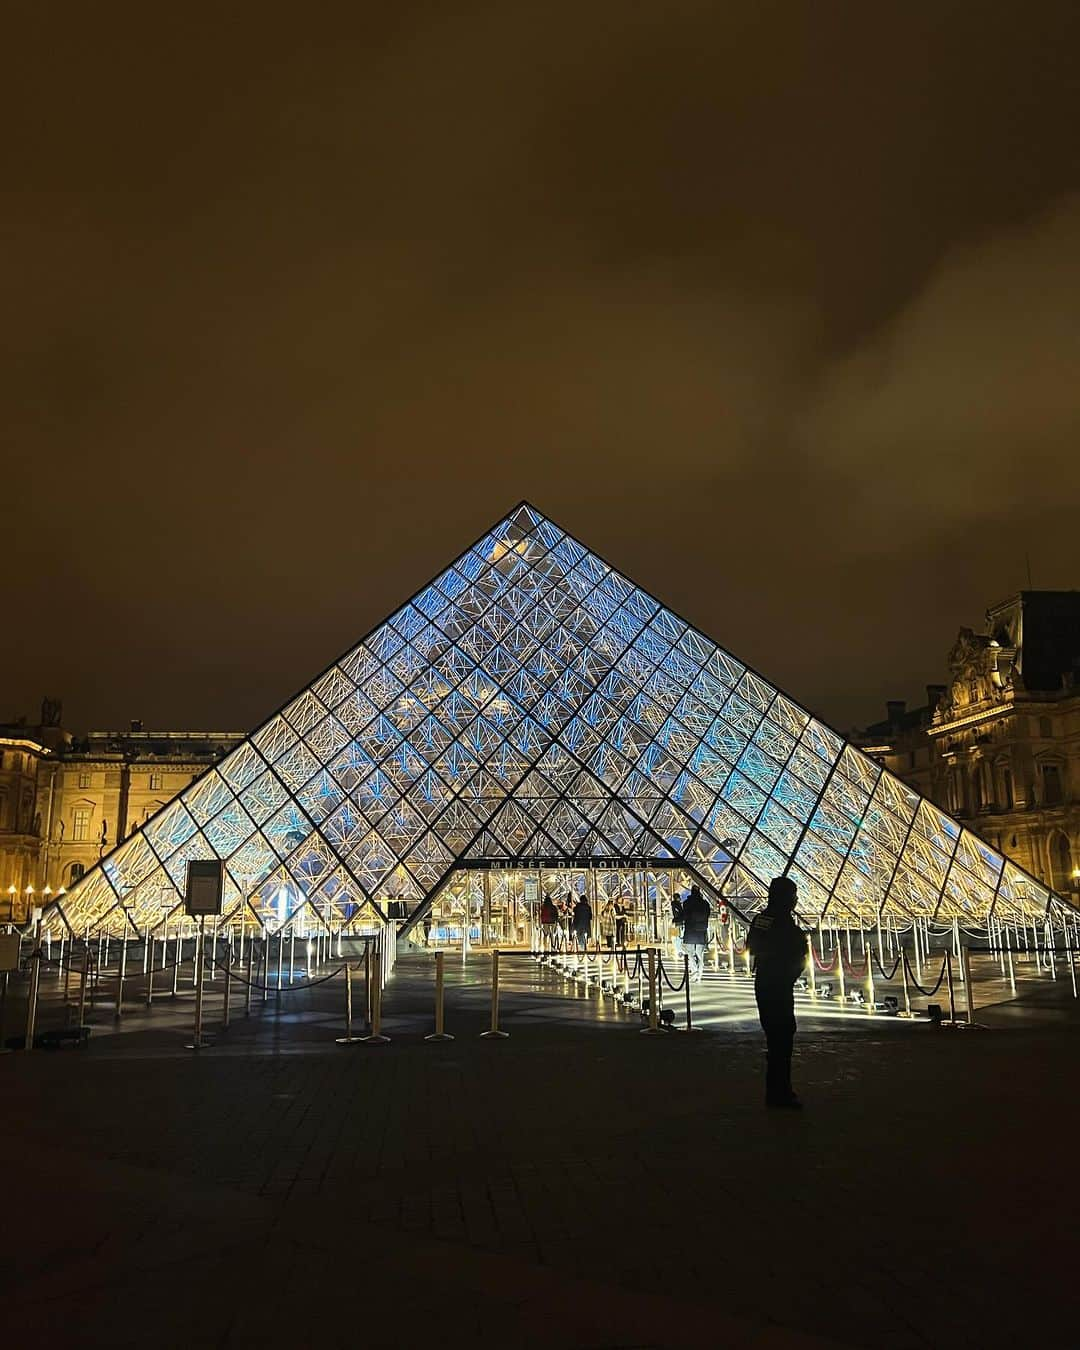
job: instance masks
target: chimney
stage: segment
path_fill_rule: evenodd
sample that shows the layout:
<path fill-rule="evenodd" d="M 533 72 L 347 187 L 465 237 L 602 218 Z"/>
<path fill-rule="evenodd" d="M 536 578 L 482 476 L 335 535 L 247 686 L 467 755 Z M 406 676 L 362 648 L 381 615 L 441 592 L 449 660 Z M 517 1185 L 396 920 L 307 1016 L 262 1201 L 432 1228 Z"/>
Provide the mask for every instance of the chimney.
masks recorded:
<path fill-rule="evenodd" d="M 926 686 L 927 703 L 931 714 L 935 712 L 945 696 L 947 690 L 947 686 L 934 684 Z"/>
<path fill-rule="evenodd" d="M 892 700 L 886 702 L 887 716 L 887 720 L 890 726 L 895 728 L 901 724 L 906 708 L 906 701 L 902 700 Z"/>

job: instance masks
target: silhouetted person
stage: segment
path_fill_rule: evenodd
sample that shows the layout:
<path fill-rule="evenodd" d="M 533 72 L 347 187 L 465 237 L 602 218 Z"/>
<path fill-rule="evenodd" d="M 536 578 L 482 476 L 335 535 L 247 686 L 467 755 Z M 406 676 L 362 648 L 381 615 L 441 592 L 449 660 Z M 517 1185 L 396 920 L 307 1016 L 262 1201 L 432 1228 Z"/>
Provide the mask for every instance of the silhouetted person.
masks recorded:
<path fill-rule="evenodd" d="M 683 929 L 683 950 L 689 961 L 689 968 L 695 981 L 700 981 L 703 972 L 705 948 L 708 940 L 708 927 L 711 910 L 708 902 L 701 892 L 698 886 L 694 884 L 682 905 Z"/>
<path fill-rule="evenodd" d="M 545 950 L 555 950 L 558 945 L 557 937 L 558 935 L 559 915 L 558 909 L 552 897 L 546 894 L 540 907 L 540 922 Z"/>
<path fill-rule="evenodd" d="M 573 914 L 573 928 L 579 947 L 586 946 L 592 923 L 592 910 L 585 896 L 581 895 L 574 907 Z"/>
<path fill-rule="evenodd" d="M 615 930 L 615 945 L 619 948 L 625 948 L 628 928 L 629 907 L 624 897 L 618 897 L 614 904 Z"/>
<path fill-rule="evenodd" d="M 766 1106 L 776 1108 L 801 1109 L 801 1103 L 791 1087 L 790 1068 L 795 1029 L 793 986 L 806 961 L 806 938 L 793 919 L 797 898 L 795 881 L 785 876 L 770 881 L 768 901 L 765 910 L 752 921 L 747 938 L 748 946 L 754 961 L 755 995 L 767 1047 Z"/>

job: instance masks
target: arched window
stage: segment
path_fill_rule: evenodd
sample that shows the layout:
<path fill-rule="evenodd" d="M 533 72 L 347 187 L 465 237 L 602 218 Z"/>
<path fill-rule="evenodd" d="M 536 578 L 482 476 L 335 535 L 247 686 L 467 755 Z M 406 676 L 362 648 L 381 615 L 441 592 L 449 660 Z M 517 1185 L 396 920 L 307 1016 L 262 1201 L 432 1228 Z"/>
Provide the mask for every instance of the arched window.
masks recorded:
<path fill-rule="evenodd" d="M 1064 833 L 1058 832 L 1050 838 L 1051 887 L 1060 894 L 1067 894 L 1072 884 L 1073 861 L 1069 841 Z"/>
<path fill-rule="evenodd" d="M 1006 764 L 1001 766 L 999 770 L 1000 794 L 1000 806 L 1006 810 L 1012 809 L 1014 802 L 1012 771 L 1010 766 Z"/>
<path fill-rule="evenodd" d="M 76 861 L 71 863 L 69 867 L 69 875 L 68 886 L 74 885 L 84 874 L 85 870 L 84 864 Z"/>

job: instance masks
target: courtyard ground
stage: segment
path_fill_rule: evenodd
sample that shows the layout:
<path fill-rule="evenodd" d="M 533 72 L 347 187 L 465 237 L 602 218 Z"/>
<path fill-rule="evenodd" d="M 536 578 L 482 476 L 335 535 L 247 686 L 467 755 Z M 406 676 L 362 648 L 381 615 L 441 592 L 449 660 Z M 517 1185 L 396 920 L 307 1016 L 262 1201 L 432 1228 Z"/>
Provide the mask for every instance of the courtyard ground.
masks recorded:
<path fill-rule="evenodd" d="M 870 1348 L 1077 1344 L 1075 1142 L 1080 1136 L 1076 1010 L 1067 979 L 1024 986 L 1019 1001 L 980 1012 L 985 1030 L 949 1031 L 896 1019 L 803 1014 L 796 1061 L 803 1114 L 762 1109 L 761 1048 L 746 987 L 710 975 L 701 993 L 702 1035 L 640 1036 L 637 1013 L 614 1009 L 531 961 L 508 961 L 503 1042 L 479 1039 L 487 1017 L 485 958 L 448 965 L 447 1023 L 456 1040 L 430 1045 L 430 958 L 402 959 L 385 995 L 389 1045 L 341 1047 L 341 979 L 255 1008 L 198 1055 L 185 1051 L 191 996 L 115 1022 L 104 1004 L 88 1049 L 1 1056 L 5 1342 L 51 1346 L 455 1345 L 605 1347 L 850 1345 Z"/>

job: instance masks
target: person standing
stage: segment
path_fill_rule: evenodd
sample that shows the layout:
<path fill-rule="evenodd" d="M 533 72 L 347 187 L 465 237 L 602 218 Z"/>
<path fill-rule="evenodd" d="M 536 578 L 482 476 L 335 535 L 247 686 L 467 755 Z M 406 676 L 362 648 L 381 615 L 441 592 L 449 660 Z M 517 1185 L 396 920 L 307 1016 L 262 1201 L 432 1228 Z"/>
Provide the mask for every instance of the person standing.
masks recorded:
<path fill-rule="evenodd" d="M 688 959 L 688 966 L 695 982 L 699 982 L 703 975 L 705 950 L 708 940 L 708 928 L 711 908 L 697 884 L 693 884 L 687 897 L 682 906 L 683 926 L 683 950 Z"/>
<path fill-rule="evenodd" d="M 540 907 L 540 921 L 543 950 L 549 952 L 556 950 L 558 946 L 557 938 L 559 918 L 558 911 L 553 898 L 549 895 L 545 895 Z"/>
<path fill-rule="evenodd" d="M 671 939 L 674 956 L 678 958 L 682 954 L 681 950 L 682 934 L 684 921 L 683 898 L 676 893 L 672 897 L 670 904 L 672 928 Z"/>
<path fill-rule="evenodd" d="M 621 949 L 625 948 L 627 936 L 629 907 L 624 896 L 619 896 L 614 903 L 615 931 L 615 947 Z"/>
<path fill-rule="evenodd" d="M 573 928 L 579 949 L 584 949 L 587 945 L 592 923 L 592 910 L 586 897 L 582 893 L 573 909 Z"/>
<path fill-rule="evenodd" d="M 794 915 L 797 899 L 797 886 L 790 877 L 782 876 L 770 881 L 767 906 L 751 923 L 747 937 L 747 944 L 754 963 L 755 996 L 767 1047 L 766 1106 L 770 1108 L 801 1109 L 802 1103 L 791 1086 L 791 1057 L 796 1026 L 793 987 L 806 962 L 806 936 L 795 923 Z"/>

